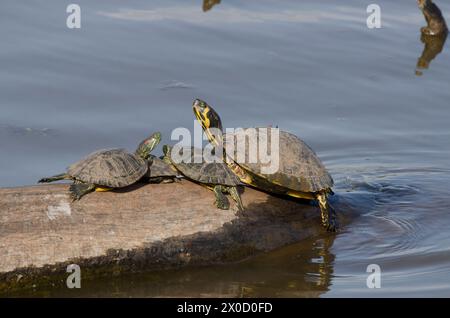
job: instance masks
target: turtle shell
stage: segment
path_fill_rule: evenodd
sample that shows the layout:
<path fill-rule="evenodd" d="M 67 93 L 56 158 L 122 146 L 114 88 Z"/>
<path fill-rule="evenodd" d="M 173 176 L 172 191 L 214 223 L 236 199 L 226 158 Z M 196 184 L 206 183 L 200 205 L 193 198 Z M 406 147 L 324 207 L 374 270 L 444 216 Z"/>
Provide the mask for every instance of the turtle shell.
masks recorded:
<path fill-rule="evenodd" d="M 68 174 L 78 180 L 88 183 L 115 188 L 125 187 L 134 183 L 141 179 L 148 172 L 148 164 L 145 160 L 134 154 L 129 153 L 123 149 L 109 149 L 107 150 L 99 150 L 89 155 L 85 158 L 70 166 L 67 171 Z"/>
<path fill-rule="evenodd" d="M 171 161 L 178 171 L 186 177 L 192 180 L 200 183 L 216 185 L 235 186 L 241 184 L 240 180 L 224 162 L 205 162 L 203 155 L 203 149 L 191 147 L 192 148 L 180 148 L 180 156 L 186 156 L 186 158 L 191 159 L 184 162 L 174 162 L 173 157 L 169 156 Z M 172 152 L 172 148 L 169 154 L 170 156 Z"/>
<path fill-rule="evenodd" d="M 168 177 L 176 177 L 178 174 L 175 168 L 162 160 L 156 157 L 154 157 L 149 165 L 149 169 L 147 175 L 149 178 Z"/>
<path fill-rule="evenodd" d="M 319 158 L 311 148 L 302 140 L 293 134 L 279 130 L 279 144 L 278 169 L 269 173 L 265 173 L 270 165 L 261 162 L 259 155 L 254 162 L 250 162 L 249 157 L 249 145 L 258 142 L 258 145 L 267 144 L 266 153 L 276 158 L 276 155 L 270 153 L 271 151 L 272 140 L 267 137 L 267 133 L 261 133 L 260 128 L 254 129 L 244 129 L 236 130 L 233 134 L 224 134 L 225 147 L 231 143 L 247 138 L 244 150 L 239 148 L 236 142 L 232 153 L 227 152 L 238 165 L 246 170 L 246 171 L 261 177 L 272 183 L 288 189 L 303 192 L 316 192 L 333 187 L 333 179 L 324 166 Z M 242 156 L 242 152 L 238 157 L 238 151 L 245 152 L 245 157 Z M 266 168 L 265 171 L 261 168 Z"/>

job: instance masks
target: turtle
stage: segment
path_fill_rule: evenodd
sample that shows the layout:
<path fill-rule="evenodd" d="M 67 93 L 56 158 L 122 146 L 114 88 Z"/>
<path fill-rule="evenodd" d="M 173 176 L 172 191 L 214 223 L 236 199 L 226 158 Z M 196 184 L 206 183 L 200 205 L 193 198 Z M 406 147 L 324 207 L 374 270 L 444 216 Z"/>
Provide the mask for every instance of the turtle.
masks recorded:
<path fill-rule="evenodd" d="M 300 138 L 288 132 L 279 130 L 279 161 L 278 170 L 274 173 L 262 173 L 263 165 L 259 159 L 254 163 L 238 162 L 233 158 L 238 158 L 237 154 L 238 146 L 232 153 L 228 153 L 226 145 L 237 137 L 240 138 L 245 137 L 247 133 L 245 129 L 237 130 L 231 134 L 222 134 L 223 129 L 221 119 L 216 111 L 204 101 L 197 99 L 193 101 L 193 112 L 200 123 L 210 143 L 216 146 L 224 146 L 224 160 L 241 181 L 245 184 L 267 192 L 298 198 L 317 201 L 321 212 L 321 223 L 329 231 L 334 232 L 337 228 L 336 214 L 328 199 L 333 193 L 332 189 L 334 182 L 331 176 L 315 152 Z M 245 147 L 245 159 L 248 155 L 249 147 Z M 258 133 L 255 138 L 261 138 Z M 219 133 L 213 133 L 218 129 Z"/>
<path fill-rule="evenodd" d="M 68 167 L 66 172 L 50 177 L 40 179 L 37 183 L 47 183 L 60 180 L 74 180 L 69 189 L 71 196 L 74 201 L 93 191 L 107 191 L 116 188 L 122 188 L 135 183 L 145 176 L 148 173 L 150 153 L 161 140 L 161 134 L 156 132 L 141 142 L 134 153 L 130 153 L 123 149 L 106 149 L 95 151 L 83 159 L 75 163 Z"/>
<path fill-rule="evenodd" d="M 242 211 L 244 209 L 237 186 L 242 184 L 237 176 L 231 170 L 227 165 L 222 162 L 206 162 L 203 158 L 203 149 L 192 147 L 181 147 L 176 149 L 164 144 L 163 148 L 164 160 L 171 165 L 187 179 L 205 186 L 214 192 L 216 200 L 215 205 L 220 209 L 228 210 L 230 207 L 229 199 L 224 194 L 230 194 L 233 199 L 237 204 L 239 210 Z M 174 155 L 174 149 L 179 151 L 179 155 L 184 158 L 185 156 L 190 158 L 186 162 L 179 160 Z"/>

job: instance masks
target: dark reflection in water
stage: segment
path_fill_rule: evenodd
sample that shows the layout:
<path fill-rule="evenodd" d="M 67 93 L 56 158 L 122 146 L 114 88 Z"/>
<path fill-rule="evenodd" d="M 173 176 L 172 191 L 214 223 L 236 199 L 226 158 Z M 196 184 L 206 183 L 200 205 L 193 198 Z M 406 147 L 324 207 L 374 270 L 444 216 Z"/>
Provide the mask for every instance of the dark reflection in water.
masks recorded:
<path fill-rule="evenodd" d="M 103 278 L 92 281 L 82 280 L 82 289 L 70 290 L 65 287 L 62 281 L 60 287 L 29 290 L 16 295 L 12 294 L 7 296 L 30 296 L 34 297 L 47 296 L 78 296 L 95 297 L 99 296 L 126 297 L 235 297 L 243 298 L 248 297 L 318 297 L 329 290 L 333 276 L 333 267 L 335 256 L 330 250 L 336 236 L 332 234 L 323 236 L 305 241 L 288 247 L 241 262 L 233 264 L 157 272 L 152 272 L 136 275 Z"/>
<path fill-rule="evenodd" d="M 416 75 L 419 76 L 423 75 L 422 70 L 429 68 L 430 64 L 436 57 L 438 55 L 443 51 L 444 47 L 447 37 L 447 33 L 440 35 L 435 36 L 431 35 L 427 35 L 422 33 L 421 38 L 421 42 L 424 43 L 424 48 L 421 56 L 419 57 L 416 68 Z"/>
<path fill-rule="evenodd" d="M 221 0 L 203 0 L 203 11 L 205 12 L 210 10 L 210 9 L 217 4 L 220 4 Z"/>

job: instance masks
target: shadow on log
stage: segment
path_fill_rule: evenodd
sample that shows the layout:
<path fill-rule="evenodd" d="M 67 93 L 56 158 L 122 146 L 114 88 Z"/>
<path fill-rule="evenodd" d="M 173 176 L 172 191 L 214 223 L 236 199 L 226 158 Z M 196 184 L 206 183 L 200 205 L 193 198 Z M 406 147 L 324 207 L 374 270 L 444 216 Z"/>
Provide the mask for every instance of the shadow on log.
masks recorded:
<path fill-rule="evenodd" d="M 125 191 L 119 191 L 89 194 L 80 201 L 71 203 L 67 191 L 68 185 L 53 185 L 0 189 L 0 292 L 44 284 L 65 283 L 67 265 L 75 263 L 80 266 L 83 279 L 109 275 L 165 269 L 189 265 L 204 265 L 238 261 L 261 252 L 269 251 L 323 233 L 317 207 L 291 200 L 280 199 L 246 187 L 242 196 L 245 212 L 238 212 L 234 204 L 230 210 L 219 210 L 213 206 L 214 197 L 211 191 L 188 181 L 178 183 L 166 184 L 136 185 Z"/>

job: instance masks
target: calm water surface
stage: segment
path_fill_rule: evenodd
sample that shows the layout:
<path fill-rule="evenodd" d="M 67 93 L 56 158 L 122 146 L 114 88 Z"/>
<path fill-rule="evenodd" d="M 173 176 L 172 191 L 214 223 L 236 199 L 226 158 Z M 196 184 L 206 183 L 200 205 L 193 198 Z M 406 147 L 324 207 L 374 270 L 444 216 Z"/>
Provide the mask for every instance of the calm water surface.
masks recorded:
<path fill-rule="evenodd" d="M 77 292 L 60 289 L 30 291 L 28 295 L 141 296 L 283 296 L 291 297 L 380 296 L 450 296 L 450 102 L 450 53 L 447 43 L 429 44 L 425 53 L 419 30 L 425 23 L 413 0 L 377 1 L 382 7 L 382 29 L 370 30 L 366 27 L 366 7 L 373 1 L 353 0 L 337 1 L 223 0 L 210 8 L 214 1 L 204 4 L 200 1 L 78 1 L 82 9 L 82 29 L 70 30 L 65 27 L 65 2 L 50 0 L 32 1 L 3 0 L 0 6 L 0 147 L 0 186 L 8 187 L 34 183 L 40 177 L 63 171 L 68 164 L 96 149 L 110 147 L 134 148 L 137 142 L 151 131 L 160 130 L 168 143 L 171 130 L 176 127 L 193 128 L 192 99 L 199 96 L 217 107 L 227 128 L 273 124 L 299 135 L 312 146 L 323 160 L 336 181 L 334 202 L 340 214 L 351 215 L 351 220 L 337 236 L 325 234 L 237 264 L 180 270 L 88 282 Z M 367 289 L 367 264 L 378 264 L 382 270 L 382 289 Z M 446 17 L 450 22 L 450 3 L 438 1 Z M 421 55 L 420 65 L 429 69 L 415 69 Z"/>

